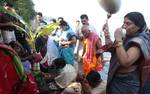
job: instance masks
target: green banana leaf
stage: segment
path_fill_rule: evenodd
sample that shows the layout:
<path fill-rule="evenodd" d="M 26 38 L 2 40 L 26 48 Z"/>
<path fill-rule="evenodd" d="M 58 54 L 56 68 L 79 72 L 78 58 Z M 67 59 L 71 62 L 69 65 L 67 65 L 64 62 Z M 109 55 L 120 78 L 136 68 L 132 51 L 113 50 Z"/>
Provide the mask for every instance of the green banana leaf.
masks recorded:
<path fill-rule="evenodd" d="M 30 45 L 34 50 L 35 48 L 35 42 L 37 38 L 41 36 L 43 36 L 47 35 L 45 36 L 49 35 L 54 31 L 55 31 L 58 25 L 57 23 L 53 23 L 46 25 L 38 27 L 38 28 L 34 34 L 31 30 L 27 31 L 23 28 L 15 24 L 12 24 L 12 26 L 16 27 L 16 28 L 18 31 L 26 33 L 27 37 L 27 40 Z"/>
<path fill-rule="evenodd" d="M 56 23 L 50 23 L 52 24 L 48 24 L 43 26 L 39 26 L 35 32 L 36 33 L 31 33 L 30 35 L 32 36 L 32 40 L 29 41 L 33 44 L 32 45 L 32 46 L 35 50 L 35 43 L 37 38 L 42 36 L 46 36 L 50 35 L 53 31 L 55 31 L 58 26 L 58 24 Z M 31 42 L 31 41 L 32 41 L 32 42 Z"/>
<path fill-rule="evenodd" d="M 36 36 L 34 37 L 36 38 L 40 36 L 48 35 L 51 34 L 55 29 L 56 31 L 56 29 L 58 25 L 57 23 L 50 23 L 52 24 L 48 24 L 43 26 L 38 27 L 35 33 Z"/>
<path fill-rule="evenodd" d="M 42 26 L 39 26 L 34 34 L 31 29 L 31 28 L 28 23 L 27 23 L 15 12 L 11 12 L 5 9 L 1 6 L 0 7 L 0 13 L 6 13 L 14 17 L 19 20 L 22 24 L 26 26 L 26 29 L 23 28 L 18 25 L 14 24 L 11 25 L 17 28 L 15 29 L 19 30 L 18 31 L 26 33 L 27 37 L 28 37 L 27 40 L 30 45 L 34 50 L 35 48 L 35 42 L 38 37 L 48 35 L 55 30 L 56 30 L 56 29 L 58 25 L 58 23 L 53 23 Z"/>
<path fill-rule="evenodd" d="M 16 28 L 18 31 L 26 33 L 27 36 L 31 38 L 30 34 L 27 32 L 31 32 L 29 31 L 28 31 L 21 27 L 15 24 L 12 24 L 12 26 L 16 27 Z"/>

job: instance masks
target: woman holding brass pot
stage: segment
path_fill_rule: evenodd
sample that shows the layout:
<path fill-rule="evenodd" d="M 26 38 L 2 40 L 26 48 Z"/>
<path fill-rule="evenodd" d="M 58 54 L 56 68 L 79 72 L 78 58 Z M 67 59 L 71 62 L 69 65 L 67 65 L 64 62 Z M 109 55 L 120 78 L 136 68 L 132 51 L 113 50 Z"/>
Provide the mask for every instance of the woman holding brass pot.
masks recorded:
<path fill-rule="evenodd" d="M 139 94 L 140 90 L 144 85 L 144 81 L 142 76 L 142 71 L 144 70 L 140 70 L 138 69 L 143 67 L 143 63 L 143 62 L 149 54 L 150 52 L 148 49 L 150 48 L 149 44 L 150 38 L 150 31 L 147 26 L 143 15 L 141 13 L 137 12 L 130 12 L 124 16 L 124 22 L 121 28 L 116 29 L 115 33 L 114 34 L 115 39 L 114 43 L 111 42 L 108 29 L 108 25 L 106 23 L 103 28 L 105 34 L 106 44 L 106 51 L 110 51 L 112 56 L 110 62 L 107 85 L 107 94 Z M 123 34 L 122 29 L 125 29 L 126 31 L 126 35 Z M 144 78 L 145 80 L 146 78 L 146 77 Z M 146 66 L 145 66 L 144 67 L 148 67 Z"/>

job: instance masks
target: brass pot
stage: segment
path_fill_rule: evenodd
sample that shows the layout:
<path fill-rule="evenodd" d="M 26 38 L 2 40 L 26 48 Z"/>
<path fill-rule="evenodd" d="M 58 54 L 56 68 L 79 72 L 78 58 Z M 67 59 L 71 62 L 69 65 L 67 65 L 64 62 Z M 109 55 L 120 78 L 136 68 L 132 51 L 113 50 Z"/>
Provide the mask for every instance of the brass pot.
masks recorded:
<path fill-rule="evenodd" d="M 120 8 L 121 4 L 121 0 L 98 0 L 98 2 L 100 5 L 100 7 L 101 5 L 103 9 L 107 12 L 111 14 L 113 14 L 117 12 L 118 12 L 118 11 Z"/>

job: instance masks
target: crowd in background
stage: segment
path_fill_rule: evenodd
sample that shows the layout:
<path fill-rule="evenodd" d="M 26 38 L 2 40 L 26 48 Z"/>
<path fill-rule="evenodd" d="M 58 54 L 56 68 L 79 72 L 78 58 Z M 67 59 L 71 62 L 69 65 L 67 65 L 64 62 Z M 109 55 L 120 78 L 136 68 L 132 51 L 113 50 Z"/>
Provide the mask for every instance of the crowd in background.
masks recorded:
<path fill-rule="evenodd" d="M 17 25 L 25 30 L 27 30 L 26 24 L 23 23 L 20 17 L 12 15 L 10 14 L 16 13 L 13 5 L 8 3 L 4 3 L 3 7 L 4 11 L 1 11 L 0 16 L 0 66 L 0 73 L 1 71 L 0 78 L 4 81 L 0 82 L 0 94 L 140 94 L 147 94 L 143 92 L 148 92 L 148 84 L 145 84 L 149 76 L 149 70 L 145 76 L 142 75 L 148 68 L 150 48 L 150 32 L 145 21 L 144 17 L 141 13 L 137 12 L 130 12 L 124 16 L 124 22 L 122 27 L 117 28 L 114 34 L 115 41 L 111 40 L 110 36 L 108 23 L 104 24 L 103 29 L 105 40 L 105 45 L 102 45 L 102 38 L 98 34 L 95 28 L 89 23 L 89 19 L 87 14 L 80 14 L 80 20 L 76 21 L 76 27 L 71 27 L 67 21 L 63 17 L 59 17 L 56 19 L 51 19 L 49 23 L 45 22 L 43 19 L 43 14 L 40 12 L 37 13 L 35 19 L 31 21 L 32 28 L 31 32 L 35 35 L 39 27 L 46 26 L 55 23 L 57 27 L 48 35 L 42 35 L 37 37 L 35 41 L 35 49 L 28 43 L 28 36 L 26 32 L 22 32 L 14 25 Z M 111 57 L 110 61 L 105 61 L 103 54 L 105 52 L 111 52 Z M 108 79 L 103 79 L 102 75 L 104 71 L 109 69 L 109 73 L 104 74 L 108 76 Z M 107 62 L 111 65 L 105 69 Z M 123 33 L 123 28 L 126 32 L 126 34 Z"/>

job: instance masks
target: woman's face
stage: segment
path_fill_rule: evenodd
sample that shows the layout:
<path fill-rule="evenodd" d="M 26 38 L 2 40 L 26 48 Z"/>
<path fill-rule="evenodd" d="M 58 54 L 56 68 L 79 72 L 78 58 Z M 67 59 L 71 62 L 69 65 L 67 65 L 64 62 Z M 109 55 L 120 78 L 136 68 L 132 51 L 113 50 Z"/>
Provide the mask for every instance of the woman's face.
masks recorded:
<path fill-rule="evenodd" d="M 122 27 L 125 29 L 126 29 L 127 33 L 126 31 L 127 35 L 133 34 L 137 32 L 139 31 L 137 30 L 141 29 L 133 23 L 135 22 L 133 22 L 129 19 L 126 17 L 124 19 L 124 23 Z"/>

